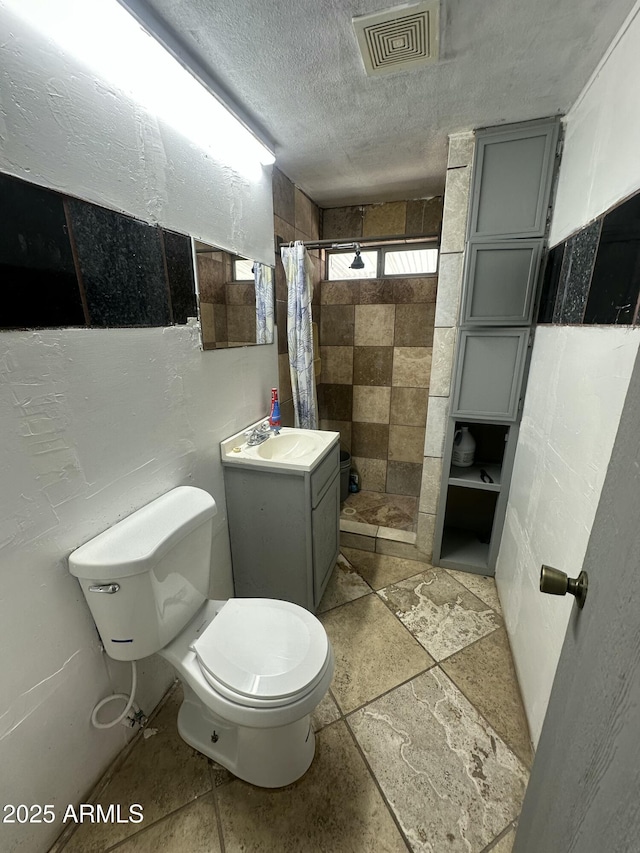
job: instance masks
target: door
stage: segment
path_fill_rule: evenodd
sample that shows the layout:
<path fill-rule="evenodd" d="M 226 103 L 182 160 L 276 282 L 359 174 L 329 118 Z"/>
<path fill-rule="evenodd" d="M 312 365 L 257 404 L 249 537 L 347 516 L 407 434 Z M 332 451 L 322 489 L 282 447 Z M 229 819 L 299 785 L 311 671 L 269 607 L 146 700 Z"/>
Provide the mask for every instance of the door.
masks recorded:
<path fill-rule="evenodd" d="M 640 848 L 640 429 L 640 362 L 637 358 L 583 565 L 589 576 L 589 589 L 584 609 L 573 608 L 524 804 L 513 853 L 636 853 Z"/>

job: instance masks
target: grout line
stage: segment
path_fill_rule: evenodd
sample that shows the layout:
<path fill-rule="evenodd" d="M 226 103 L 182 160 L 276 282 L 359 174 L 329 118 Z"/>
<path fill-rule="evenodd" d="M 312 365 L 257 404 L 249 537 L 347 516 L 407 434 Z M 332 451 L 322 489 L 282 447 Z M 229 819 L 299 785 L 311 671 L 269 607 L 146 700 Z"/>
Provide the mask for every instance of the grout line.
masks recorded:
<path fill-rule="evenodd" d="M 448 673 L 439 663 L 437 667 L 441 671 L 443 675 L 451 681 L 455 688 L 459 691 L 485 723 L 487 724 L 491 731 L 495 733 L 505 746 L 513 755 L 520 764 L 528 776 L 530 776 L 530 769 L 522 758 L 518 754 L 508 741 L 505 736 L 500 733 L 489 719 L 484 712 L 479 709 L 474 701 L 470 698 L 462 687 L 458 684 L 453 675 Z"/>
<path fill-rule="evenodd" d="M 354 744 L 364 763 L 365 767 L 369 773 L 374 784 L 378 790 L 383 801 L 393 821 L 396 826 L 401 837 L 410 853 L 413 849 L 406 836 L 395 813 L 382 788 L 366 756 L 349 724 L 348 720 L 345 717 L 346 728 Z"/>
<path fill-rule="evenodd" d="M 218 793 L 215 784 L 213 786 L 213 796 L 214 808 L 216 816 L 216 820 L 221 853 L 225 853 L 225 849 L 226 851 L 222 822 L 218 800 Z"/>
<path fill-rule="evenodd" d="M 369 705 L 386 696 L 395 690 L 409 683 L 415 679 L 423 675 L 435 667 L 437 667 L 437 661 L 434 661 L 431 665 L 423 669 L 401 682 L 370 699 L 353 709 L 347 712 L 343 712 L 343 716 L 345 720 L 354 713 L 365 709 Z"/>
<path fill-rule="evenodd" d="M 175 816 L 179 813 L 187 809 L 199 800 L 211 795 L 214 791 L 210 790 L 203 793 L 186 803 L 154 821 L 149 825 L 126 837 L 117 842 L 113 845 L 104 849 L 104 853 L 110 853 L 117 850 L 138 837 L 149 831 L 153 828 Z"/>

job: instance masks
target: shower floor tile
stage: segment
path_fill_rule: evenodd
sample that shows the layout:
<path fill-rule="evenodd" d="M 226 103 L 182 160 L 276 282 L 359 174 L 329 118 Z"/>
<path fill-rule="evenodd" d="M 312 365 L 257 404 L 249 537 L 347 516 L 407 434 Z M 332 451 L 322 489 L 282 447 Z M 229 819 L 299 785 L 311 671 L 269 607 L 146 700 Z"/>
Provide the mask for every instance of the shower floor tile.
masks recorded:
<path fill-rule="evenodd" d="M 416 497 L 365 491 L 349 494 L 341 509 L 341 518 L 357 522 L 415 532 L 416 528 L 418 509 L 418 501 Z"/>

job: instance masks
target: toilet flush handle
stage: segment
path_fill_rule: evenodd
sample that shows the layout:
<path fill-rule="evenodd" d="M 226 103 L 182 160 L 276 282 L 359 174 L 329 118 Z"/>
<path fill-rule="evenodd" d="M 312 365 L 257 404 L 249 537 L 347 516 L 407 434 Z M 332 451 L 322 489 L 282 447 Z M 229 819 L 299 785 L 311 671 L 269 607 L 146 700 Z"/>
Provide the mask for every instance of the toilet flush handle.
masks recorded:
<path fill-rule="evenodd" d="M 93 585 L 89 587 L 89 592 L 97 593 L 112 594 L 116 594 L 120 589 L 120 584 L 113 582 L 115 583 L 101 584 Z"/>

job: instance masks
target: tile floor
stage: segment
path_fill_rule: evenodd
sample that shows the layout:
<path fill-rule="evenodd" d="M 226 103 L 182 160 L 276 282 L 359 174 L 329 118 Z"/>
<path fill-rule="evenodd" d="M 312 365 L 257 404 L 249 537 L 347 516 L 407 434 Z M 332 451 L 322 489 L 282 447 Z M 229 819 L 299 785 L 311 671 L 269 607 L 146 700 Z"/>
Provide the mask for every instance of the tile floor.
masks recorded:
<path fill-rule="evenodd" d="M 362 491 L 357 493 L 349 494 L 341 509 L 341 518 L 357 522 L 415 532 L 416 528 L 418 509 L 418 499 L 412 496 L 398 495 L 367 491 Z"/>
<path fill-rule="evenodd" d="M 237 779 L 184 744 L 177 734 L 175 720 L 180 701 L 180 689 L 173 690 L 150 725 L 159 731 L 154 737 L 139 740 L 96 799 L 104 805 L 142 803 L 144 824 L 82 824 L 64 847 L 64 853 L 223 853 L 321 853 L 375 853 L 417 851 L 421 853 L 510 853 L 533 755 L 495 587 L 492 579 L 429 567 L 410 560 L 344 548 L 318 613 L 331 639 L 337 662 L 332 688 L 313 716 L 318 749 L 310 770 L 299 782 L 280 790 L 258 789 Z"/>

